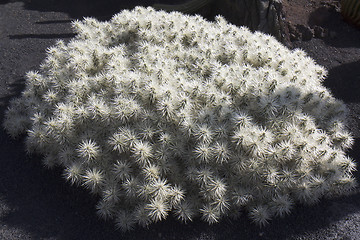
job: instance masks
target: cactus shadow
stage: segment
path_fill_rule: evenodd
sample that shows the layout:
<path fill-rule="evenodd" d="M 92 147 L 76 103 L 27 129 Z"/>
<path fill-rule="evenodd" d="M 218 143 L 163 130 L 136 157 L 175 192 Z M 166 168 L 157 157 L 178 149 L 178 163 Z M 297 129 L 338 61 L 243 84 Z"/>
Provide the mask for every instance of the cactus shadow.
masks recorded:
<path fill-rule="evenodd" d="M 355 62 L 340 65 L 329 70 L 328 78 L 324 81 L 324 85 L 329 88 L 335 97 L 341 99 L 347 103 L 360 103 L 360 96 L 359 92 L 360 86 L 360 60 Z"/>
<path fill-rule="evenodd" d="M 67 33 L 63 34 L 25 34 L 13 35 L 9 35 L 9 38 L 12 39 L 26 39 L 30 38 L 41 39 L 65 39 L 72 38 L 76 36 L 76 34 L 72 33 Z"/>
<path fill-rule="evenodd" d="M 310 14 L 308 21 L 309 26 L 312 27 L 317 26 L 326 27 L 330 27 L 332 22 L 335 20 L 337 22 L 338 14 L 334 9 L 330 9 L 326 7 L 321 7 L 319 8 L 318 8 Z"/>
<path fill-rule="evenodd" d="M 6 4 L 10 2 L 10 0 L 0 0 L 0 4 Z"/>
<path fill-rule="evenodd" d="M 2 128 L 2 124 L 4 119 L 5 112 L 9 104 L 10 100 L 16 97 L 19 97 L 21 93 L 24 89 L 25 85 L 24 86 L 25 80 L 25 78 L 19 78 L 13 83 L 8 85 L 7 93 L 4 96 L 0 97 L 0 128 Z"/>

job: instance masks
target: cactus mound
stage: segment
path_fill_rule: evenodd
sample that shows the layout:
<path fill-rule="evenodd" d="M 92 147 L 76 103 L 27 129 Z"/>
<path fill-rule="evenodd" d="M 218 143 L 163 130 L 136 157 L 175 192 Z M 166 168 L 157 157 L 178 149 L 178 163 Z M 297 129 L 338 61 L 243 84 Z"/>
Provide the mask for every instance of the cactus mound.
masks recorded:
<path fill-rule="evenodd" d="M 318 65 L 301 50 L 290 51 L 271 36 L 230 25 L 221 17 L 217 17 L 215 22 L 209 22 L 198 16 L 190 16 L 175 12 L 169 13 L 148 8 L 138 7 L 131 11 L 124 10 L 105 23 L 89 18 L 72 23 L 78 35 L 68 43 L 60 41 L 48 50 L 48 54 L 39 71 L 27 73 L 26 87 L 20 98 L 14 99 L 6 113 L 4 127 L 13 138 L 26 132 L 26 148 L 29 153 L 37 152 L 44 156 L 43 162 L 47 167 L 60 166 L 64 167 L 64 177 L 73 184 L 82 185 L 101 197 L 97 207 L 99 215 L 104 218 L 114 219 L 117 226 L 123 230 L 130 230 L 137 224 L 143 226 L 164 219 L 171 213 L 184 223 L 199 217 L 210 223 L 218 222 L 224 215 L 236 216 L 244 209 L 257 224 L 264 225 L 274 216 L 283 216 L 289 213 L 295 203 L 315 204 L 321 197 L 343 194 L 354 188 L 356 184 L 352 174 L 356 165 L 345 153 L 354 141 L 345 127 L 346 107 L 341 101 L 335 99 L 321 83 L 326 75 L 325 69 Z"/>

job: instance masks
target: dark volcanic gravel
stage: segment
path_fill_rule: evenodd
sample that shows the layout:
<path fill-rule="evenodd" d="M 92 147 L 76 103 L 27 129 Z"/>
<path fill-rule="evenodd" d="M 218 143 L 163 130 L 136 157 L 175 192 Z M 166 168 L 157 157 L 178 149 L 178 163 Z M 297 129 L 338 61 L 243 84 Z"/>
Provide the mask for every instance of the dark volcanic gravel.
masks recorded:
<path fill-rule="evenodd" d="M 245 215 L 236 221 L 224 220 L 220 223 L 211 226 L 198 220 L 185 225 L 171 219 L 151 225 L 149 229 L 139 229 L 124 234 L 115 230 L 113 223 L 99 220 L 95 213 L 96 198 L 83 189 L 71 186 L 62 179 L 61 169 L 48 170 L 44 168 L 35 156 L 29 158 L 24 151 L 22 139 L 12 141 L 0 127 L 0 239 L 11 240 L 40 239 L 54 240 L 83 239 L 193 239 L 243 239 L 247 240 L 258 239 L 360 239 L 360 193 L 332 200 L 324 199 L 316 206 L 297 206 L 289 217 L 274 220 L 266 227 L 260 228 L 252 224 Z M 45 50 L 59 39 L 69 40 L 73 35 L 70 24 L 71 20 L 85 16 L 94 16 L 100 19 L 106 19 L 123 8 L 130 7 L 138 4 L 147 5 L 155 1 L 125 1 L 117 0 L 97 1 L 105 4 L 93 4 L 83 0 L 48 0 L 45 5 L 42 0 L 14 1 L 0 1 L 0 119 L 1 123 L 9 99 L 19 94 L 23 87 L 25 73 L 30 70 L 36 70 L 45 56 Z M 320 64 L 328 68 L 329 74 L 324 84 L 329 87 L 336 97 L 346 102 L 350 110 L 349 126 L 356 137 L 356 142 L 350 154 L 359 163 L 360 153 L 360 31 L 342 22 L 340 18 L 332 24 L 332 36 L 326 39 L 315 39 L 305 42 L 294 42 L 293 46 L 303 49 Z M 360 176 L 356 172 L 356 176 L 360 183 Z"/>

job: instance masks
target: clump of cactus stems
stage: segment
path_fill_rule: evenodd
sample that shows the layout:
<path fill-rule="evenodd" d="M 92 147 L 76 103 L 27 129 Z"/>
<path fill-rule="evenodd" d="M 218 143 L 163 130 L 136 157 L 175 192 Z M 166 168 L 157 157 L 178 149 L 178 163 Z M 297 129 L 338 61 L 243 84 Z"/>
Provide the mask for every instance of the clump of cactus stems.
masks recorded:
<path fill-rule="evenodd" d="M 341 13 L 344 19 L 355 26 L 356 26 L 360 28 L 360 1 L 356 0 L 341 0 Z"/>
<path fill-rule="evenodd" d="M 353 139 L 345 127 L 346 107 L 341 101 L 335 99 L 321 83 L 327 72 L 299 49 L 291 51 L 276 41 L 273 37 L 229 24 L 220 16 L 212 23 L 199 16 L 190 16 L 175 12 L 168 13 L 150 8 L 137 7 L 133 10 L 124 10 L 105 23 L 89 18 L 72 23 L 78 36 L 67 43 L 61 41 L 47 50 L 48 55 L 38 72 L 32 71 L 26 74 L 26 87 L 20 98 L 14 99 L 6 113 L 4 126 L 9 134 L 15 138 L 26 132 L 26 148 L 29 153 L 41 153 L 44 157 L 43 163 L 48 167 L 59 166 L 64 167 L 64 177 L 73 184 L 82 185 L 101 197 L 96 209 L 100 217 L 114 220 L 117 227 L 125 231 L 137 225 L 145 226 L 164 219 L 170 214 L 186 223 L 198 217 L 211 224 L 219 221 L 225 216 L 247 212 L 252 220 L 260 225 L 267 224 L 271 217 L 287 215 L 296 203 L 313 204 L 323 198 L 347 193 L 357 185 L 352 174 L 356 165 L 344 152 L 352 146 Z"/>

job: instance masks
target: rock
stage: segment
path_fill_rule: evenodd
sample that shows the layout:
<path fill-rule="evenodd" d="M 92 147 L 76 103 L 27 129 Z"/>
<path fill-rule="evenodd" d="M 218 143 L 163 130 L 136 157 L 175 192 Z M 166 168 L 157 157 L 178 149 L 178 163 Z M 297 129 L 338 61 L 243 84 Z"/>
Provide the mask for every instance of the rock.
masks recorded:
<path fill-rule="evenodd" d="M 327 37 L 328 33 L 328 30 L 316 25 L 316 26 L 313 27 L 314 35 L 315 38 L 323 38 Z"/>
<path fill-rule="evenodd" d="M 290 41 L 297 41 L 301 40 L 302 36 L 299 32 L 294 26 L 291 22 L 288 22 L 288 26 L 289 36 Z"/>
<path fill-rule="evenodd" d="M 310 40 L 314 37 L 314 33 L 312 29 L 309 27 L 304 25 L 298 24 L 296 25 L 296 29 L 300 32 L 302 37 L 301 40 L 305 41 L 309 41 Z"/>

